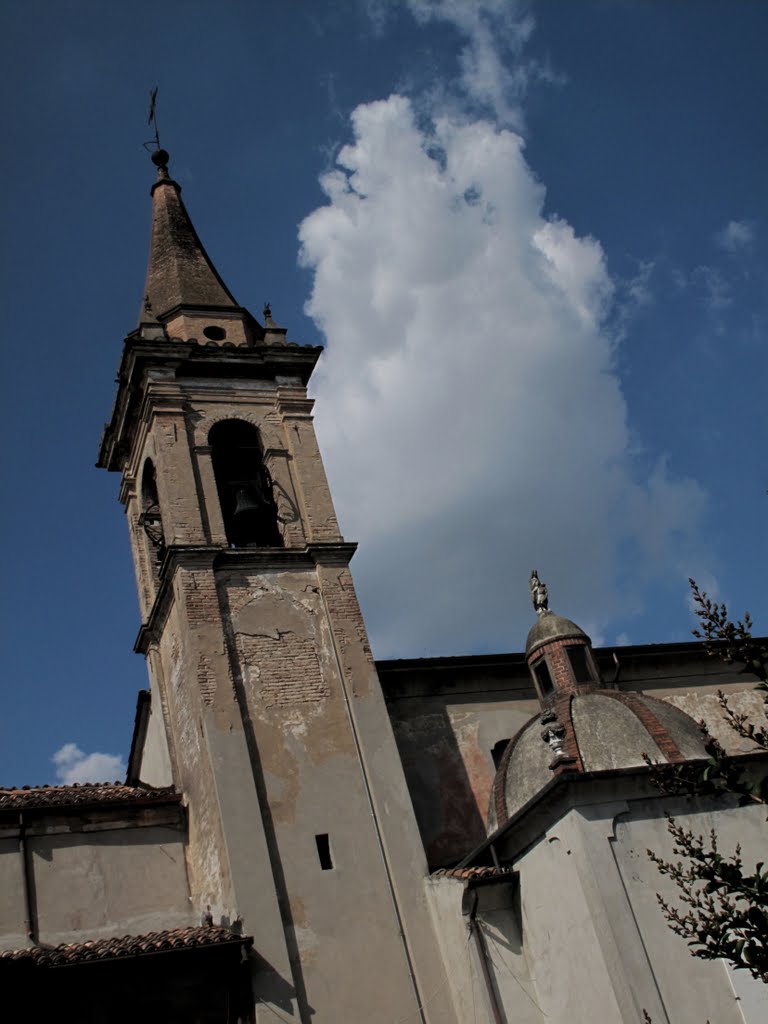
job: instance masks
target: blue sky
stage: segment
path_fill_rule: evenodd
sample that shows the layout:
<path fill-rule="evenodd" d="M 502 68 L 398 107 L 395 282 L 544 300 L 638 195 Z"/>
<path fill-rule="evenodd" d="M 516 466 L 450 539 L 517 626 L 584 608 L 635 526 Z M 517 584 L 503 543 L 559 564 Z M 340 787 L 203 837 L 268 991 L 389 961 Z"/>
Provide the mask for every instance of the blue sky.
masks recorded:
<path fill-rule="evenodd" d="M 4 503 L 2 511 L 4 704 L 0 783 L 10 785 L 113 773 L 128 750 L 136 691 L 146 685 L 144 665 L 131 649 L 139 624 L 127 538 L 114 476 L 93 468 L 101 427 L 109 415 L 122 338 L 135 324 L 145 270 L 152 168 L 145 152 L 147 91 L 158 83 L 160 131 L 199 234 L 234 295 L 258 314 L 265 299 L 296 341 L 328 344 L 315 387 L 317 424 L 345 535 L 362 544 L 352 566 L 378 657 L 520 650 L 530 621 L 526 577 L 534 564 L 549 585 L 554 607 L 582 623 L 601 644 L 687 640 L 692 624 L 684 580 L 692 574 L 766 631 L 766 309 L 768 148 L 764 114 L 768 7 L 759 0 L 734 4 L 598 0 L 520 4 L 499 0 L 180 2 L 120 4 L 59 0 L 6 6 L 2 20 L 6 99 L 3 107 Z"/>

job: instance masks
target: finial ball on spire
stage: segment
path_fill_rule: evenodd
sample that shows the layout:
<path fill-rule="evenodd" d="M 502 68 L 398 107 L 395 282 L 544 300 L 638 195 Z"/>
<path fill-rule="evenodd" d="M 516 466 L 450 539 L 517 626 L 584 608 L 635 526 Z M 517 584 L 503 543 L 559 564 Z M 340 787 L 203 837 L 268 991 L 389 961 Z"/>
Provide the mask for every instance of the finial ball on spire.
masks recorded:
<path fill-rule="evenodd" d="M 151 153 L 151 160 L 158 168 L 167 166 L 170 158 L 169 153 L 165 150 L 160 148 Z"/>

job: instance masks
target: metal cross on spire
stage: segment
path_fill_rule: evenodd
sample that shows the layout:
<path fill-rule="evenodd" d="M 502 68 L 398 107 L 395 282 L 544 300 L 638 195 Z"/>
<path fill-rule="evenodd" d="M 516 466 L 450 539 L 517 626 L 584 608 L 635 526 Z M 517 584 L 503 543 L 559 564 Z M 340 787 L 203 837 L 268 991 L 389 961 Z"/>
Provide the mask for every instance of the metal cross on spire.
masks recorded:
<path fill-rule="evenodd" d="M 146 148 L 153 142 L 157 150 L 161 149 L 159 134 L 159 129 L 156 111 L 156 104 L 158 88 L 157 85 L 154 89 L 150 90 L 150 104 L 148 120 L 148 126 L 154 125 L 154 139 L 144 144 Z"/>

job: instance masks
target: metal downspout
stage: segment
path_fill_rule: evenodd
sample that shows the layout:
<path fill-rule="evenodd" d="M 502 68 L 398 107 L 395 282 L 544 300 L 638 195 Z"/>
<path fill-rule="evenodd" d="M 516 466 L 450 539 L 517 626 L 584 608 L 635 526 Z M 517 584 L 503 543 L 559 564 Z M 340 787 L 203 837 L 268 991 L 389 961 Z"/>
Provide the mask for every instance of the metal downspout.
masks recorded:
<path fill-rule="evenodd" d="M 490 972 L 488 964 L 488 956 L 484 938 L 476 919 L 478 898 L 476 890 L 472 895 L 472 906 L 469 916 L 469 928 L 473 936 L 495 1024 L 505 1024 L 499 1004 L 497 995 Z"/>
<path fill-rule="evenodd" d="M 26 837 L 26 825 L 24 819 L 23 812 L 19 811 L 19 851 L 22 857 L 23 869 L 23 881 L 25 916 L 25 929 L 28 940 L 34 945 L 39 945 L 38 929 L 32 894 L 33 884 L 33 875 L 31 859 Z"/>

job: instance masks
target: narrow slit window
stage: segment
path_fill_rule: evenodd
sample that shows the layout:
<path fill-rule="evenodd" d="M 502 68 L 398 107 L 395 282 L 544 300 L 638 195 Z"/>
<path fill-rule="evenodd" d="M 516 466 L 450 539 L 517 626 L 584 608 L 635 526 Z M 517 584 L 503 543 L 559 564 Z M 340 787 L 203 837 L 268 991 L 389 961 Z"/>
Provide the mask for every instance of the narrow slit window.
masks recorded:
<path fill-rule="evenodd" d="M 329 838 L 329 834 L 317 834 L 315 837 L 320 865 L 322 870 L 329 870 L 333 869 L 333 861 L 331 855 Z"/>

